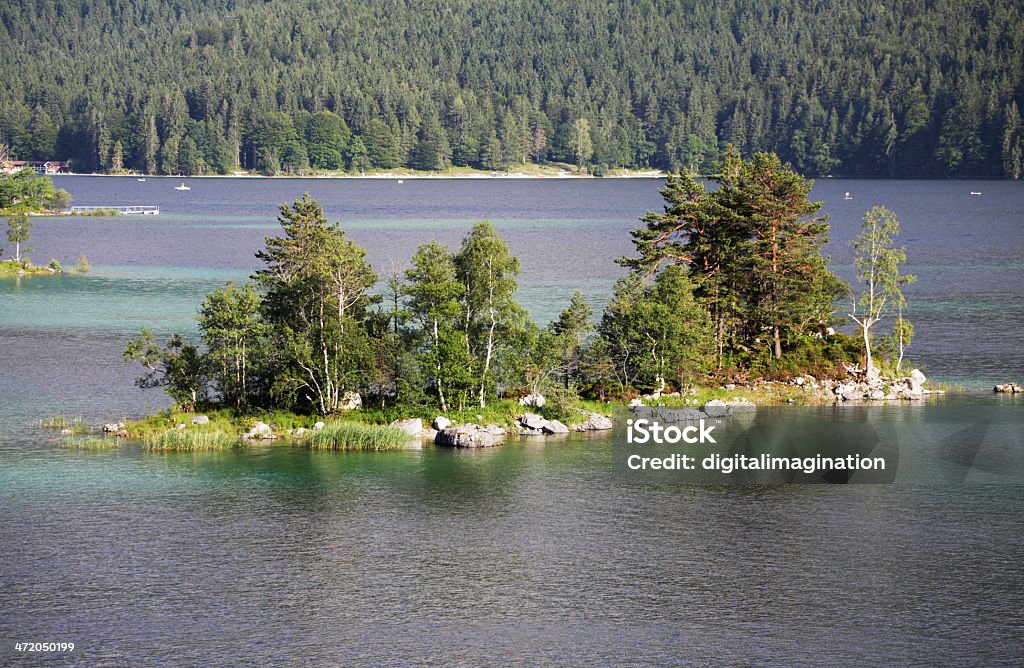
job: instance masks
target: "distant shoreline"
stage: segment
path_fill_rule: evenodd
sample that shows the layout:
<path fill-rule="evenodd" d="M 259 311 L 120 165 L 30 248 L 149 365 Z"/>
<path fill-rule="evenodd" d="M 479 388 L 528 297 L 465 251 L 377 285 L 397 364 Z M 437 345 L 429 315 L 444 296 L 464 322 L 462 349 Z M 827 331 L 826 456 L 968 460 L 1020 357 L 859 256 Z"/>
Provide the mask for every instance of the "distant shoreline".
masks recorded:
<path fill-rule="evenodd" d="M 538 174 L 509 172 L 504 173 L 469 172 L 463 173 L 420 173 L 388 172 L 368 174 L 334 174 L 280 175 L 269 176 L 249 173 L 186 175 L 109 174 L 87 173 L 63 173 L 50 176 L 69 176 L 144 179 L 264 179 L 272 180 L 285 179 L 318 179 L 409 180 L 484 180 L 497 179 L 520 180 L 557 180 L 580 179 L 608 180 L 621 179 L 662 179 L 667 177 L 666 173 L 659 170 L 645 170 L 643 171 L 628 171 L 599 177 L 591 174 L 565 173 L 554 172 Z"/>

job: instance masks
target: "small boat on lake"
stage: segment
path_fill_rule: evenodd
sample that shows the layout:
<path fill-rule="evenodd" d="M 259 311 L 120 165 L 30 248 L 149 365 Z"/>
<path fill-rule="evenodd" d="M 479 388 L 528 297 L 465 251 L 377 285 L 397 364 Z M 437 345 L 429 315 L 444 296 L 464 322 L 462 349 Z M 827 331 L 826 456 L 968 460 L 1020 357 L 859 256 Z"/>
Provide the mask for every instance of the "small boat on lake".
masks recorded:
<path fill-rule="evenodd" d="M 190 190 L 190 187 L 188 186 L 183 182 L 180 185 L 175 187 L 174 189 L 180 191 L 186 191 Z"/>
<path fill-rule="evenodd" d="M 144 178 L 138 178 L 137 181 L 141 182 L 145 182 L 147 180 Z"/>
<path fill-rule="evenodd" d="M 853 198 L 850 192 L 846 192 L 845 191 L 843 200 L 852 200 Z"/>
<path fill-rule="evenodd" d="M 974 196 L 978 196 L 982 195 L 982 193 L 977 191 L 972 191 L 971 190 L 970 195 Z"/>

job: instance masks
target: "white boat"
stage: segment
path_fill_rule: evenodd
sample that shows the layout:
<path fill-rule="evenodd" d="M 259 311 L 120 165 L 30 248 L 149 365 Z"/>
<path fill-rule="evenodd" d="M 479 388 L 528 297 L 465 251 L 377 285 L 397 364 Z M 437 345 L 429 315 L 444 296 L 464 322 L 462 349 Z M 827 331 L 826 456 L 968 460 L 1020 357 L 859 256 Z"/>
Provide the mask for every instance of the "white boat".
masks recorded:
<path fill-rule="evenodd" d="M 970 195 L 974 196 L 978 196 L 982 195 L 982 193 L 977 191 L 972 191 L 971 190 Z"/>
<path fill-rule="evenodd" d="M 144 178 L 138 178 L 137 181 L 141 182 L 145 182 L 147 180 Z"/>
<path fill-rule="evenodd" d="M 403 184 L 404 182 L 402 179 L 398 179 L 397 182 L 397 184 Z"/>
<path fill-rule="evenodd" d="M 850 193 L 851 192 L 846 192 L 845 191 L 843 200 L 852 200 L 853 198 Z"/>
<path fill-rule="evenodd" d="M 190 187 L 188 186 L 183 182 L 182 181 L 181 185 L 175 187 L 174 189 L 180 191 L 186 191 L 190 190 Z"/>

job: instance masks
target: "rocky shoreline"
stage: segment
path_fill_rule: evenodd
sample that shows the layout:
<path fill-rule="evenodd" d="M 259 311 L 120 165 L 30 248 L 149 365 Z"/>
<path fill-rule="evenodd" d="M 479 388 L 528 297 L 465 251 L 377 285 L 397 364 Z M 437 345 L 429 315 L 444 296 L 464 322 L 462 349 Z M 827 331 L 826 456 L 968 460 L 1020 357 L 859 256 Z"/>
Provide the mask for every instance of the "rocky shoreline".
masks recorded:
<path fill-rule="evenodd" d="M 887 378 L 852 368 L 844 379 L 818 379 L 810 375 L 800 375 L 786 382 L 760 380 L 745 384 L 725 384 L 721 389 L 734 394 L 729 399 L 710 399 L 701 404 L 677 392 L 648 394 L 633 400 L 626 408 L 636 417 L 661 422 L 674 422 L 753 415 L 758 405 L 791 404 L 829 404 L 919 401 L 930 395 L 945 394 L 944 390 L 926 388 L 927 377 L 915 368 L 906 377 Z M 428 424 L 421 418 L 404 418 L 392 421 L 388 426 L 401 430 L 409 439 L 409 447 L 419 448 L 427 444 L 448 448 L 479 448 L 501 446 L 510 437 L 558 437 L 574 433 L 607 431 L 614 427 L 614 421 L 607 415 L 575 407 L 576 419 L 566 422 L 546 418 L 537 412 L 526 412 L 516 415 L 510 424 L 466 422 L 458 425 L 440 414 Z M 307 428 L 279 429 L 263 421 L 257 421 L 240 434 L 239 443 L 299 439 L 325 427 L 321 420 Z M 104 436 L 123 440 L 129 438 L 131 424 L 120 421 L 104 424 L 100 430 Z M 194 414 L 173 425 L 169 430 L 176 431 L 209 424 L 208 416 Z M 995 385 L 993 392 L 1001 394 L 1024 395 L 1024 386 L 1009 382 Z M 544 396 L 530 395 L 519 402 L 525 408 L 544 406 Z M 61 436 L 78 435 L 82 429 L 60 429 Z M 352 408 L 358 408 L 361 403 L 356 396 L 346 398 Z M 779 400 L 788 391 L 788 398 Z"/>

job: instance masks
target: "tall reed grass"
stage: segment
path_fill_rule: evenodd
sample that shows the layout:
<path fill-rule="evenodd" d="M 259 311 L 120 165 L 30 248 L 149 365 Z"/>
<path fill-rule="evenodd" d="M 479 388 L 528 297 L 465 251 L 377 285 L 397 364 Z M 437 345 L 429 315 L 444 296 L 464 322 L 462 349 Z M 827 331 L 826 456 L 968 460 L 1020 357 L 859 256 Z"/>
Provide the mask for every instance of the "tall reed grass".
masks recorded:
<path fill-rule="evenodd" d="M 142 440 L 143 447 L 150 450 L 171 451 L 207 451 L 229 449 L 239 444 L 238 436 L 219 431 L 198 431 L 173 429 L 168 431 L 145 434 Z"/>
<path fill-rule="evenodd" d="M 325 425 L 322 429 L 312 431 L 306 441 L 307 446 L 312 449 L 333 450 L 368 450 L 377 451 L 402 449 L 408 439 L 407 435 L 398 428 L 378 425 L 366 425 L 347 422 L 336 422 Z"/>

